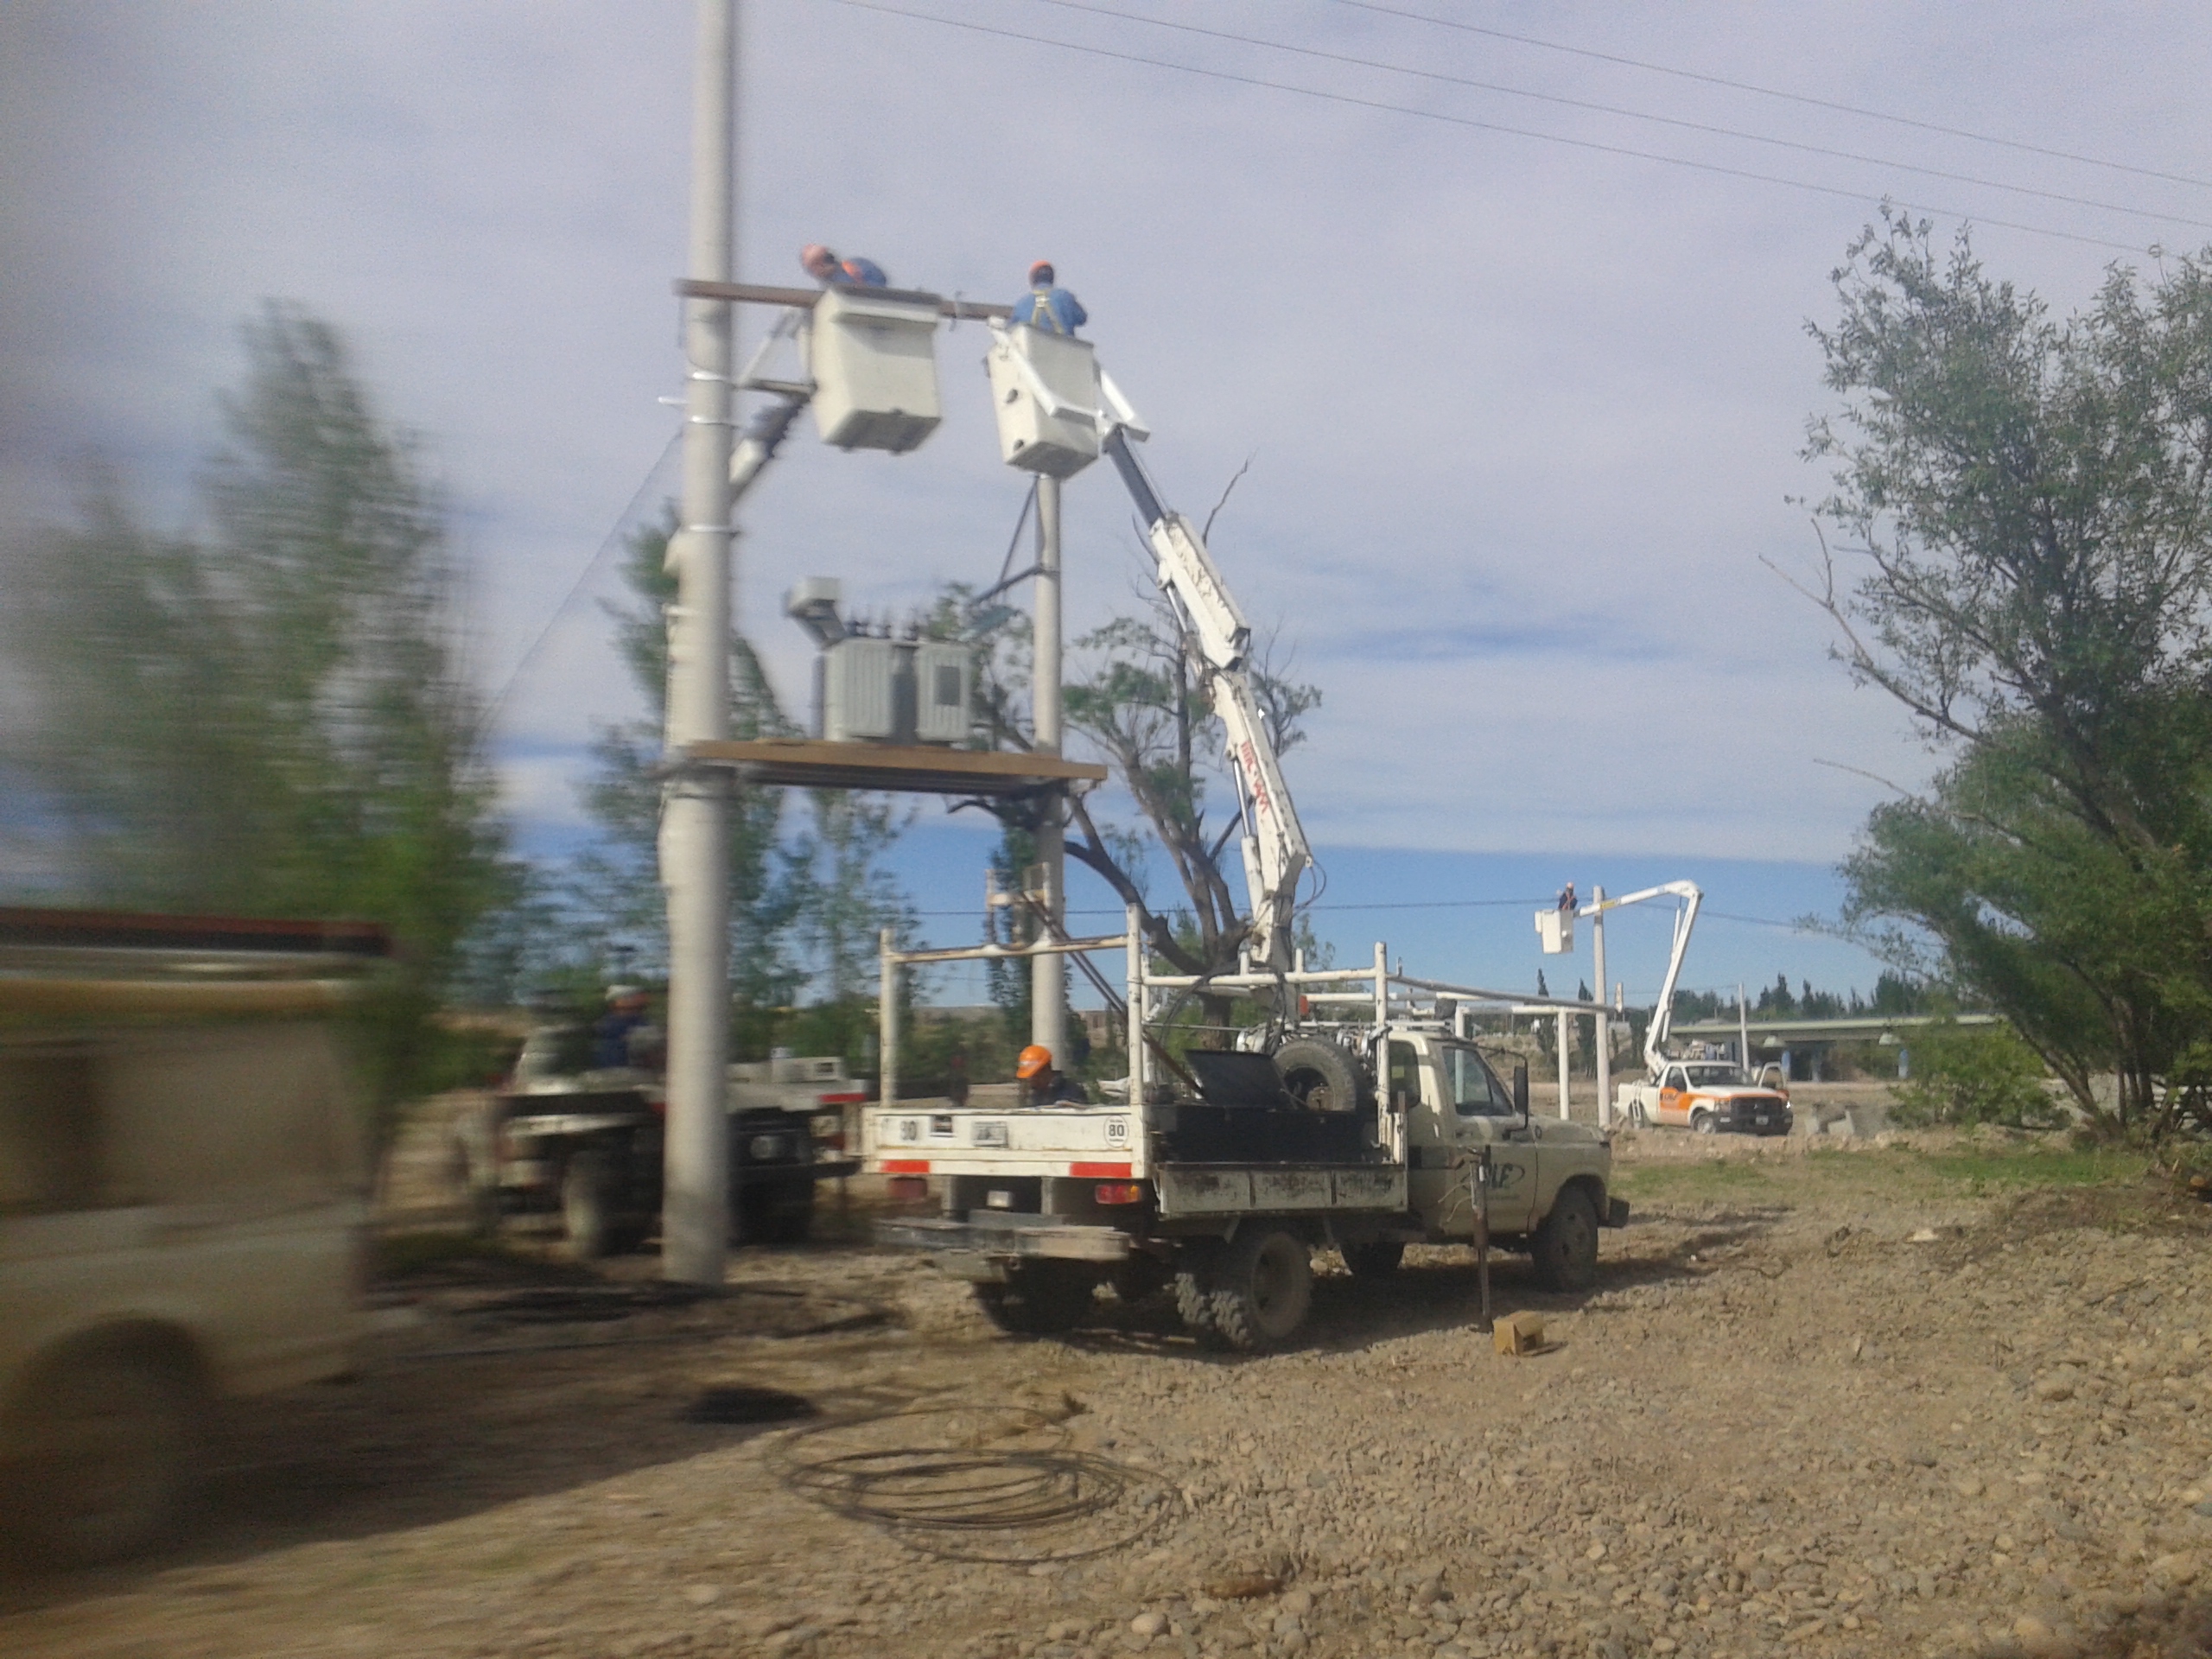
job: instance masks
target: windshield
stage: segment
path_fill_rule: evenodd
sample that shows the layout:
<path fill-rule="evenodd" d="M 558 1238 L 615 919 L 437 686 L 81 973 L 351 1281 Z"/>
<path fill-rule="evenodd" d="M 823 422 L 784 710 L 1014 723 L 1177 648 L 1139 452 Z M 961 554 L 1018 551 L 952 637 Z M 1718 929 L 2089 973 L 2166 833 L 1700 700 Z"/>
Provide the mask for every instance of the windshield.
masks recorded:
<path fill-rule="evenodd" d="M 1741 1068 L 1731 1063 L 1692 1064 L 1687 1067 L 1690 1085 L 1694 1088 L 1745 1085 L 1749 1082 Z"/>
<path fill-rule="evenodd" d="M 1510 1092 L 1474 1050 L 1454 1045 L 1445 1046 L 1441 1057 L 1446 1085 L 1458 1116 L 1517 1116 Z"/>

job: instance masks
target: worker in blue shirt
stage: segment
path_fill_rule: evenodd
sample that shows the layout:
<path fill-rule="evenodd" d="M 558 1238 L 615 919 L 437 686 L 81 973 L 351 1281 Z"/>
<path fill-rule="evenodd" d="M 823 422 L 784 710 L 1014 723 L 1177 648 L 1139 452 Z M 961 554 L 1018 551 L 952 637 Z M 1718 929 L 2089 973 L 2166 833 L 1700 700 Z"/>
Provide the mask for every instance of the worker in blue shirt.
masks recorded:
<path fill-rule="evenodd" d="M 1038 261 L 1029 269 L 1030 292 L 1012 307 L 1011 321 L 1072 337 L 1077 327 L 1087 322 L 1087 314 L 1072 293 L 1056 285 L 1055 268 L 1047 261 Z"/>
<path fill-rule="evenodd" d="M 801 251 L 801 265 L 823 287 L 861 287 L 888 288 L 887 275 L 874 262 L 858 256 L 842 258 L 823 245 L 809 245 Z"/>

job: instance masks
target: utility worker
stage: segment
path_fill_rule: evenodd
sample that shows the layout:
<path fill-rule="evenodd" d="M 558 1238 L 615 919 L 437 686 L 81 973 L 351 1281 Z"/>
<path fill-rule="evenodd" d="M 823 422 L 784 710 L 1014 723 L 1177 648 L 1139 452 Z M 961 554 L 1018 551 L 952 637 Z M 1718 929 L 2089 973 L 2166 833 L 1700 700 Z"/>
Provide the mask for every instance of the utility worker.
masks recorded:
<path fill-rule="evenodd" d="M 1070 290 L 1056 286 L 1055 268 L 1047 261 L 1038 261 L 1029 269 L 1030 292 L 1013 306 L 1011 321 L 1072 337 L 1077 328 L 1087 322 L 1087 313 Z"/>
<path fill-rule="evenodd" d="M 1059 1103 L 1090 1104 L 1088 1091 L 1055 1070 L 1050 1048 L 1033 1044 L 1024 1048 L 1018 1058 L 1016 1078 L 1027 1087 L 1027 1104 L 1032 1108 Z"/>
<path fill-rule="evenodd" d="M 645 992 L 633 985 L 615 985 L 607 992 L 607 1011 L 593 1027 L 593 1065 L 595 1069 L 626 1068 L 632 1065 L 632 1048 L 633 1035 L 649 1027 L 647 1010 L 651 1000 Z"/>
<path fill-rule="evenodd" d="M 810 245 L 802 250 L 801 262 L 807 273 L 826 289 L 835 287 L 889 287 L 888 279 L 882 269 L 872 261 L 859 256 L 841 258 L 823 245 Z"/>

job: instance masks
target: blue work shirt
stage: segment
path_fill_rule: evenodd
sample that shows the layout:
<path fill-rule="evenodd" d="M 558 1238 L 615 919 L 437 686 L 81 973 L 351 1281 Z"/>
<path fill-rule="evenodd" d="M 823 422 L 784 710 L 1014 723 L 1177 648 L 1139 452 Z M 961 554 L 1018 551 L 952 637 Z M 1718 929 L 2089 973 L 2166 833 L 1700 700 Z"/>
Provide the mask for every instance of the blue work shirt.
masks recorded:
<path fill-rule="evenodd" d="M 830 280 L 833 285 L 883 288 L 889 287 L 887 276 L 881 268 L 864 257 L 851 257 L 837 261 L 836 274 Z"/>
<path fill-rule="evenodd" d="M 1071 292 L 1061 287 L 1039 288 L 1033 289 L 1012 308 L 1011 321 L 1072 337 L 1077 328 L 1087 322 L 1087 314 Z"/>

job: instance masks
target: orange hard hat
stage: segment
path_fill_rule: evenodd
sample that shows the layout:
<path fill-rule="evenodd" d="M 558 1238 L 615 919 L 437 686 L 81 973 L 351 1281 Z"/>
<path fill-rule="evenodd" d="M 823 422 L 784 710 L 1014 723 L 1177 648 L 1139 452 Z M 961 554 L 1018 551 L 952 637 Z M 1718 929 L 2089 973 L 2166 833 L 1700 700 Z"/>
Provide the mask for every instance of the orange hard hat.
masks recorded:
<path fill-rule="evenodd" d="M 1016 1070 L 1017 1078 L 1026 1082 L 1052 1068 L 1052 1053 L 1047 1046 L 1033 1044 L 1024 1048 L 1019 1056 Z"/>
<path fill-rule="evenodd" d="M 1041 281 L 1047 283 L 1052 282 L 1056 274 L 1051 261 L 1040 260 L 1033 264 L 1029 270 L 1029 279 L 1033 285 Z"/>
<path fill-rule="evenodd" d="M 805 245 L 801 251 L 800 260 L 802 266 L 810 273 L 815 272 L 818 268 L 835 263 L 836 257 L 829 247 L 817 244 Z"/>

